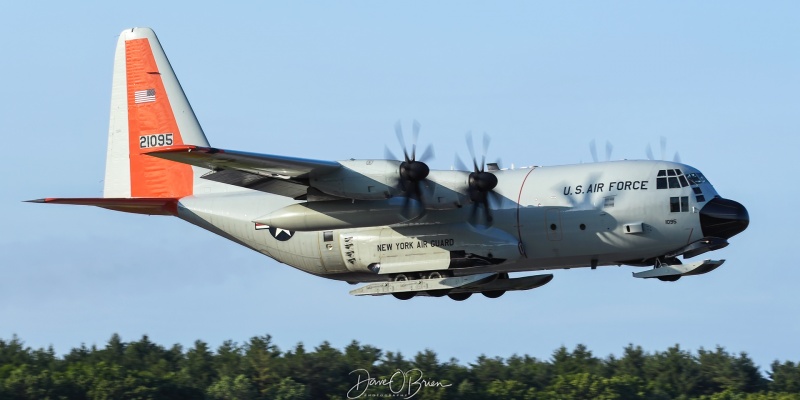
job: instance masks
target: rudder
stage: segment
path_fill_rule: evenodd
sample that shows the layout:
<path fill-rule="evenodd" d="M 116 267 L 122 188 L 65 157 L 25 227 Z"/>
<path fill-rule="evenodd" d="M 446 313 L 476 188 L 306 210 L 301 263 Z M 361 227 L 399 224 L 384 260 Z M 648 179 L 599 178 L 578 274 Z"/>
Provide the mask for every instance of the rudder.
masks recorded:
<path fill-rule="evenodd" d="M 153 30 L 149 28 L 132 28 L 121 32 L 116 49 L 113 75 L 108 145 L 104 186 L 104 197 L 123 198 L 139 197 L 156 198 L 179 198 L 192 195 L 197 172 L 191 166 L 149 156 L 143 154 L 158 148 L 187 144 L 201 146 L 209 146 L 207 139 Z"/>

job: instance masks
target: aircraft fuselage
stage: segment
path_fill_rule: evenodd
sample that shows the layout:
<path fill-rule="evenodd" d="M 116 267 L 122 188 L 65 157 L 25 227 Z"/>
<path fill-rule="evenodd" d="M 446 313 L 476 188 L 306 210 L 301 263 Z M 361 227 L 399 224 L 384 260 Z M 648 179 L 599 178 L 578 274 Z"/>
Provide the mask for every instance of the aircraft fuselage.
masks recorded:
<path fill-rule="evenodd" d="M 711 202 L 724 201 L 698 170 L 684 164 L 662 161 L 616 161 L 597 163 L 494 171 L 499 183 L 495 190 L 499 200 L 492 202 L 492 222 L 467 223 L 472 212 L 471 204 L 440 210 L 427 210 L 422 217 L 410 222 L 389 226 L 359 227 L 306 232 L 294 231 L 253 223 L 258 217 L 298 202 L 287 198 L 254 191 L 233 189 L 228 193 L 198 194 L 181 199 L 178 210 L 181 218 L 222 235 L 279 261 L 309 273 L 334 279 L 358 282 L 389 280 L 394 274 L 427 271 L 448 271 L 454 275 L 494 272 L 526 271 L 627 264 L 650 265 L 657 257 L 681 255 L 680 249 L 711 236 L 720 237 L 701 223 L 702 210 Z M 737 225 L 735 210 L 727 223 Z M 431 181 L 437 182 L 433 171 Z M 354 207 L 364 202 L 354 201 Z"/>

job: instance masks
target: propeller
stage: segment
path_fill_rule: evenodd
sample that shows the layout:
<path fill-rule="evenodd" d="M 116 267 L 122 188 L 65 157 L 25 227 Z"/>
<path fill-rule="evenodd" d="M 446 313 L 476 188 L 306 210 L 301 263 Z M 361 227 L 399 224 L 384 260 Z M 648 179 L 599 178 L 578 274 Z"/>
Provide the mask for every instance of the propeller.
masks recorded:
<path fill-rule="evenodd" d="M 424 161 L 432 159 L 435 155 L 432 145 L 428 145 L 418 159 L 416 153 L 420 128 L 420 124 L 415 120 L 412 126 L 412 136 L 411 151 L 409 152 L 404 138 L 402 126 L 399 120 L 395 125 L 395 130 L 398 141 L 403 151 L 403 160 L 400 165 L 399 172 L 398 186 L 403 191 L 405 199 L 402 214 L 408 217 L 413 199 L 423 203 L 424 199 L 423 190 L 425 186 L 423 182 L 430 173 L 430 169 Z M 387 146 L 385 152 L 387 159 L 397 159 Z"/>
<path fill-rule="evenodd" d="M 481 206 L 484 210 L 486 222 L 490 225 L 492 221 L 491 208 L 489 202 L 490 196 L 499 196 L 494 190 L 498 183 L 498 179 L 493 173 L 486 171 L 486 155 L 490 142 L 489 136 L 485 133 L 483 135 L 481 160 L 479 164 L 475 153 L 472 134 L 469 131 L 466 135 L 466 140 L 468 149 L 472 158 L 473 167 L 468 179 L 468 193 L 473 205 L 470 220 L 474 225 L 477 220 L 477 214 Z M 456 165 L 463 170 L 469 170 L 457 156 L 456 157 Z"/>
<path fill-rule="evenodd" d="M 667 138 L 661 135 L 660 140 L 661 160 L 666 160 Z M 646 155 L 649 160 L 654 160 L 653 150 L 649 143 L 646 148 Z M 679 152 L 676 151 L 673 157 L 673 161 L 678 163 L 682 162 L 680 157 Z"/>
<path fill-rule="evenodd" d="M 598 162 L 598 158 L 597 151 L 596 142 L 593 138 L 590 143 L 590 150 L 594 163 Z M 613 150 L 613 146 L 610 141 L 606 141 L 606 148 L 605 161 L 610 161 Z"/>

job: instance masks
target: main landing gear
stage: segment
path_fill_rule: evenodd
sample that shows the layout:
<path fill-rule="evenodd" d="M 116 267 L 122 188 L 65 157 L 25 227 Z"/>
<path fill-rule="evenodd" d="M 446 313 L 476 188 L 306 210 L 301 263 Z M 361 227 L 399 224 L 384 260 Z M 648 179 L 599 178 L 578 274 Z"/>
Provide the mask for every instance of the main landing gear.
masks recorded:
<path fill-rule="evenodd" d="M 391 281 L 374 282 L 350 291 L 350 294 L 358 296 L 370 295 L 374 296 L 391 295 L 400 300 L 407 300 L 417 296 L 442 297 L 446 295 L 456 301 L 464 301 L 474 293 L 480 293 L 489 298 L 496 298 L 508 291 L 517 291 L 535 289 L 548 283 L 553 279 L 553 274 L 548 274 L 509 278 L 506 273 L 494 273 L 490 272 L 459 276 L 452 276 L 450 271 L 433 271 L 435 272 L 397 274 L 393 276 Z"/>
<path fill-rule="evenodd" d="M 452 275 L 448 273 L 435 271 L 430 273 L 408 274 L 410 275 L 403 274 L 399 274 L 394 277 L 394 282 L 403 282 L 411 280 L 424 279 L 443 279 Z M 397 292 L 391 294 L 396 298 L 400 300 L 408 300 L 416 296 L 419 292 Z M 439 289 L 437 290 L 431 290 L 425 291 L 425 294 L 432 297 L 442 297 L 448 294 L 450 290 L 448 289 Z"/>
<path fill-rule="evenodd" d="M 657 278 L 662 281 L 672 282 L 676 281 L 683 276 L 687 276 L 704 274 L 714 270 L 723 264 L 725 260 L 706 260 L 684 264 L 675 258 L 660 258 L 654 262 L 654 268 L 646 271 L 638 272 L 633 273 L 633 277 L 640 278 Z"/>
<path fill-rule="evenodd" d="M 669 266 L 682 265 L 682 263 L 679 259 L 674 257 L 670 258 L 664 258 L 660 257 L 655 260 L 654 270 L 663 266 Z M 668 275 L 666 276 L 658 276 L 657 279 L 661 281 L 668 282 L 673 282 L 678 281 L 681 277 L 681 275 Z"/>
<path fill-rule="evenodd" d="M 403 300 L 408 300 L 414 297 L 417 294 L 414 292 L 397 292 L 392 294 L 396 299 Z M 394 279 L 395 282 L 404 282 L 409 280 L 408 276 L 404 274 L 397 274 Z"/>
<path fill-rule="evenodd" d="M 473 294 L 470 292 L 462 292 L 460 293 L 455 293 L 447 294 L 449 295 L 447 296 L 456 301 L 462 301 L 467 299 Z"/>

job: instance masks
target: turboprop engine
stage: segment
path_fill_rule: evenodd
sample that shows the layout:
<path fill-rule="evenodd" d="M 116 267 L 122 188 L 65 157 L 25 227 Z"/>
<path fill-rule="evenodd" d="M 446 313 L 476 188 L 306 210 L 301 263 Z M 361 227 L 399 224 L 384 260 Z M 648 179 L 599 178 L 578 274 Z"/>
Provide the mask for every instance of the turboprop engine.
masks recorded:
<path fill-rule="evenodd" d="M 468 187 L 469 173 L 462 171 L 430 171 L 421 179 L 410 179 L 416 177 L 413 170 L 404 169 L 404 164 L 398 161 L 380 160 L 349 160 L 340 162 L 344 168 L 328 174 L 311 178 L 309 182 L 312 187 L 328 195 L 347 199 L 364 200 L 384 200 L 388 198 L 397 197 L 419 201 L 425 209 L 452 209 L 469 202 Z M 400 208 L 414 208 L 414 204 L 401 204 Z"/>

